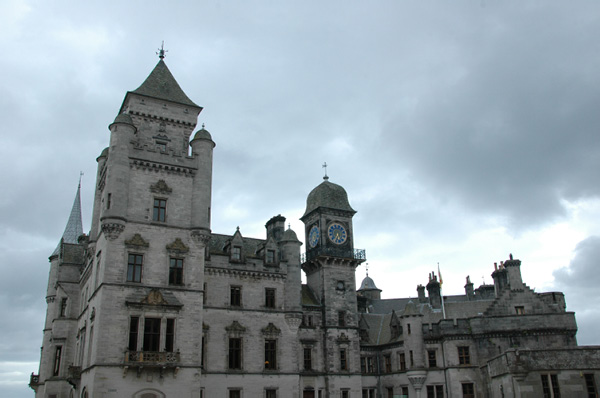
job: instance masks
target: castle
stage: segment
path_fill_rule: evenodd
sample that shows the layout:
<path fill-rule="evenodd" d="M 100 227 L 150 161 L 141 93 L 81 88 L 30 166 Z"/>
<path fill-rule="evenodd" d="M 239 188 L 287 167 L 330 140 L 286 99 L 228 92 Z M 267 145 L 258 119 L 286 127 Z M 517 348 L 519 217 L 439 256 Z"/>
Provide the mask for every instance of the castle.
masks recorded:
<path fill-rule="evenodd" d="M 90 235 L 83 234 L 79 190 L 61 242 L 50 257 L 47 305 L 39 373 L 31 375 L 30 385 L 39 398 L 75 397 L 79 398 L 104 397 L 160 398 L 167 397 L 226 398 L 525 397 L 597 397 L 600 362 L 599 347 L 577 347 L 575 314 L 567 311 L 562 292 L 535 293 L 521 280 L 521 262 L 511 256 L 492 270 L 493 284 L 475 287 L 467 277 L 464 296 L 442 296 L 439 275 L 430 274 L 426 286 L 417 285 L 417 298 L 381 299 L 381 292 L 367 275 L 356 290 L 355 268 L 366 260 L 365 250 L 354 248 L 352 217 L 355 213 L 343 188 L 325 178 L 306 198 L 304 253 L 296 233 L 285 226 L 285 218 L 279 214 L 267 221 L 263 239 L 244 237 L 238 228 L 232 235 L 211 232 L 212 157 L 216 142 L 204 127 L 194 132 L 201 109 L 184 93 L 168 69 L 162 52 L 159 62 L 139 88 L 126 94 L 116 119 L 109 125 L 110 145 L 99 155 Z"/>

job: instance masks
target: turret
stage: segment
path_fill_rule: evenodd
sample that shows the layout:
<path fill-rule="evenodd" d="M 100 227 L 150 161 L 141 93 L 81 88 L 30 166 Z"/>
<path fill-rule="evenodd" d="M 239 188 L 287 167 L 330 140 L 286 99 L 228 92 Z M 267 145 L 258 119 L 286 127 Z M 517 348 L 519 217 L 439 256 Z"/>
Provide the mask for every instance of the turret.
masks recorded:
<path fill-rule="evenodd" d="M 508 260 L 504 262 L 504 266 L 508 274 L 508 282 L 511 290 L 523 289 L 523 284 L 520 267 L 521 265 L 521 261 L 517 259 L 513 259 L 513 255 L 511 253 Z"/>
<path fill-rule="evenodd" d="M 423 316 L 420 312 L 416 304 L 411 300 L 409 300 L 404 309 L 404 311 L 400 318 L 404 335 L 404 345 L 409 350 L 406 352 L 409 369 L 419 369 L 424 367 L 424 353 L 423 344 L 422 321 Z"/>
<path fill-rule="evenodd" d="M 301 311 L 301 287 L 302 283 L 301 279 L 300 256 L 300 248 L 302 244 L 298 239 L 296 234 L 293 230 L 288 228 L 282 235 L 278 244 L 282 259 L 287 265 L 287 274 L 285 284 L 285 311 Z"/>
<path fill-rule="evenodd" d="M 369 277 L 367 272 L 366 276 L 363 280 L 360 287 L 357 292 L 358 294 L 371 300 L 381 300 L 381 291 L 383 290 L 377 288 L 373 280 Z"/>
<path fill-rule="evenodd" d="M 192 205 L 192 218 L 191 225 L 192 229 L 203 231 L 210 234 L 210 224 L 212 185 L 213 150 L 215 145 L 209 132 L 203 127 L 196 133 L 193 139 L 190 143 L 192 150 L 192 155 L 195 159 L 197 163 L 197 172 L 194 178 Z"/>
<path fill-rule="evenodd" d="M 100 214 L 102 210 L 102 198 L 103 190 L 96 186 L 93 205 L 93 210 L 90 233 L 90 242 L 94 242 L 97 240 L 99 232 L 99 224 Z M 97 166 L 97 170 L 96 181 L 102 181 L 102 175 L 104 171 L 108 156 L 109 149 L 108 147 L 104 149 L 96 160 L 98 165 Z"/>
<path fill-rule="evenodd" d="M 111 133 L 109 150 L 108 153 L 111 159 L 107 166 L 103 201 L 104 205 L 101 214 L 101 222 L 107 221 L 114 222 L 121 224 L 126 221 L 127 217 L 129 186 L 129 150 L 130 142 L 133 140 L 136 129 L 131 118 L 128 114 L 122 113 L 115 118 L 113 123 L 108 126 Z"/>

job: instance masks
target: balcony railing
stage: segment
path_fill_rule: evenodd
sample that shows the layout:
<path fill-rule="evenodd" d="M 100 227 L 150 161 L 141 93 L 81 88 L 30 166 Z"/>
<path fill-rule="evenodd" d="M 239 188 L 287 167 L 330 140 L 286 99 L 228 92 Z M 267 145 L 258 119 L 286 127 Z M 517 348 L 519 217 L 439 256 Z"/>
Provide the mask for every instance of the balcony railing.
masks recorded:
<path fill-rule="evenodd" d="M 354 249 L 351 251 L 347 249 L 343 248 L 325 247 L 319 247 L 312 250 L 308 252 L 302 253 L 301 258 L 301 264 L 321 256 L 327 256 L 344 258 L 356 260 L 362 262 L 366 260 L 366 253 L 364 249 Z"/>
<path fill-rule="evenodd" d="M 29 386 L 33 388 L 39 384 L 39 374 L 37 374 L 31 373 L 30 378 Z"/>
<path fill-rule="evenodd" d="M 180 352 L 164 352 L 142 351 L 126 351 L 125 356 L 125 362 L 132 363 L 157 364 L 174 364 L 180 361 Z"/>

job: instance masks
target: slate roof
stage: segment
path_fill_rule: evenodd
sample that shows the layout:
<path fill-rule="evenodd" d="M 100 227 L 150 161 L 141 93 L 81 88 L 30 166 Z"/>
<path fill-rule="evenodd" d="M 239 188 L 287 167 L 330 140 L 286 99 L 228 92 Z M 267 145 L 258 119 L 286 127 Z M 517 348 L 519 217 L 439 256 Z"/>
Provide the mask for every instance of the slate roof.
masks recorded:
<path fill-rule="evenodd" d="M 209 243 L 209 250 L 211 254 L 228 254 L 224 249 L 227 244 L 234 238 L 230 235 L 216 234 L 211 234 L 211 239 Z M 260 246 L 264 246 L 267 241 L 262 239 L 250 238 L 242 237 L 243 245 L 243 253 L 244 257 L 257 257 L 256 253 Z"/>
<path fill-rule="evenodd" d="M 301 301 L 303 306 L 320 306 L 320 304 L 316 296 L 310 287 L 304 284 L 302 285 L 301 294 Z"/>
<path fill-rule="evenodd" d="M 60 252 L 61 244 L 62 242 L 72 244 L 77 244 L 79 236 L 83 235 L 82 220 L 81 211 L 80 188 L 80 183 L 77 189 L 76 194 L 71 211 L 68 221 L 62 236 L 61 240 L 51 255 L 52 256 L 56 255 Z"/>
<path fill-rule="evenodd" d="M 342 186 L 332 183 L 326 179 L 308 194 L 306 210 L 303 217 L 307 215 L 317 208 L 322 207 L 339 210 L 350 211 L 348 212 L 357 213 L 349 204 L 347 193 Z"/>
<path fill-rule="evenodd" d="M 163 60 L 161 59 L 147 78 L 137 89 L 128 93 L 132 93 L 145 96 L 169 101 L 198 108 L 202 108 L 194 103 L 183 91 L 168 68 Z"/>

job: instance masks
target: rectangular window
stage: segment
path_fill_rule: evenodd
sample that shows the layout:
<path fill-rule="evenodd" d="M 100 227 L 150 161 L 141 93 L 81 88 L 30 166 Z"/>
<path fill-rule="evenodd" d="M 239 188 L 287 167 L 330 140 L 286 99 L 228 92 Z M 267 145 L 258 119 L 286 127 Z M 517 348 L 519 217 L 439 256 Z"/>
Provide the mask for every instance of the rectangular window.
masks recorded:
<path fill-rule="evenodd" d="M 410 335 L 411 333 L 411 325 L 409 322 L 407 325 L 407 334 Z"/>
<path fill-rule="evenodd" d="M 399 370 L 401 371 L 405 371 L 406 369 L 406 362 L 405 353 L 401 352 L 403 353 L 399 353 L 398 360 L 399 358 Z"/>
<path fill-rule="evenodd" d="M 164 199 L 154 199 L 153 214 L 153 221 L 165 222 L 166 218 L 166 200 Z"/>
<path fill-rule="evenodd" d="M 341 327 L 346 327 L 345 314 L 346 316 L 345 311 L 341 310 L 342 311 L 338 311 L 338 326 Z"/>
<path fill-rule="evenodd" d="M 394 398 L 393 391 L 393 387 L 387 387 L 386 390 L 387 394 L 387 398 Z"/>
<path fill-rule="evenodd" d="M 410 367 L 413 368 L 414 366 L 414 358 L 413 351 L 411 350 L 409 351 L 410 363 Z"/>
<path fill-rule="evenodd" d="M 241 247 L 235 246 L 232 248 L 231 255 L 231 259 L 236 261 L 240 261 L 241 259 Z"/>
<path fill-rule="evenodd" d="M 241 398 L 241 390 L 239 389 L 233 389 L 229 390 L 229 398 Z"/>
<path fill-rule="evenodd" d="M 241 369 L 242 363 L 242 342 L 241 338 L 229 338 L 229 369 Z"/>
<path fill-rule="evenodd" d="M 156 141 L 156 148 L 161 152 L 166 152 L 167 146 L 168 145 L 164 142 Z"/>
<path fill-rule="evenodd" d="M 275 303 L 275 299 L 276 289 L 272 288 L 265 288 L 265 307 L 270 308 L 274 308 L 276 307 Z"/>
<path fill-rule="evenodd" d="M 469 347 L 467 346 L 459 346 L 458 349 L 459 364 L 462 365 L 470 365 L 470 358 Z"/>
<path fill-rule="evenodd" d="M 141 279 L 143 263 L 143 256 L 138 254 L 128 254 L 127 282 L 135 282 L 140 283 Z"/>
<path fill-rule="evenodd" d="M 66 317 L 67 299 L 68 298 L 62 298 L 61 301 L 60 313 L 60 317 Z"/>
<path fill-rule="evenodd" d="M 277 390 L 275 389 L 269 389 L 265 390 L 265 398 L 277 398 Z"/>
<path fill-rule="evenodd" d="M 231 286 L 230 289 L 230 305 L 233 306 L 241 306 L 241 286 Z"/>
<path fill-rule="evenodd" d="M 361 369 L 361 373 L 366 373 L 366 357 L 362 356 L 361 355 L 360 361 Z"/>
<path fill-rule="evenodd" d="M 266 253 L 266 263 L 269 264 L 274 264 L 275 262 L 275 250 L 267 250 Z"/>
<path fill-rule="evenodd" d="M 586 388 L 588 395 L 589 398 L 594 398 L 598 396 L 598 392 L 596 386 L 595 380 L 594 378 L 594 374 L 589 373 L 584 375 L 586 386 Z"/>
<path fill-rule="evenodd" d="M 443 389 L 443 385 L 428 385 L 427 388 L 427 398 L 443 398 L 444 396 Z"/>
<path fill-rule="evenodd" d="M 541 377 L 543 392 L 544 398 L 560 398 L 561 395 L 560 392 L 557 376 L 556 374 L 542 374 Z"/>
<path fill-rule="evenodd" d="M 56 347 L 53 373 L 54 376 L 58 376 L 60 371 L 61 360 L 62 354 L 62 346 L 58 346 Z"/>
<path fill-rule="evenodd" d="M 371 388 L 366 388 L 362 390 L 362 397 L 365 398 L 375 398 L 375 389 Z"/>
<path fill-rule="evenodd" d="M 143 351 L 156 352 L 160 351 L 160 340 L 161 318 L 145 318 L 144 323 L 144 332 Z"/>
<path fill-rule="evenodd" d="M 167 319 L 166 331 L 165 340 L 165 351 L 168 352 L 172 352 L 174 351 L 174 347 L 175 325 L 175 319 Z"/>
<path fill-rule="evenodd" d="M 133 315 L 130 319 L 129 335 L 129 339 L 128 348 L 131 351 L 137 351 L 138 332 L 139 322 L 139 317 L 133 317 Z"/>
<path fill-rule="evenodd" d="M 312 370 L 312 348 L 310 347 L 304 347 L 303 352 L 304 366 L 304 370 L 308 371 Z"/>
<path fill-rule="evenodd" d="M 523 306 L 515 306 L 515 310 L 517 315 L 523 315 L 525 313 L 524 308 Z"/>
<path fill-rule="evenodd" d="M 303 320 L 303 325 L 306 327 L 313 327 L 313 316 L 311 315 L 304 315 Z"/>
<path fill-rule="evenodd" d="M 111 207 L 111 198 L 112 200 L 111 195 L 112 197 L 111 193 L 108 193 L 107 198 L 107 202 L 106 209 L 110 209 Z"/>
<path fill-rule="evenodd" d="M 349 398 L 349 391 L 347 390 L 341 390 L 341 398 Z"/>
<path fill-rule="evenodd" d="M 409 392 L 407 391 L 409 391 L 407 386 L 403 386 L 401 387 L 402 393 L 401 397 L 404 398 L 408 398 L 409 396 Z"/>
<path fill-rule="evenodd" d="M 366 357 L 366 369 L 367 373 L 373 373 L 374 371 L 374 364 L 373 357 L 369 356 L 370 357 Z"/>
<path fill-rule="evenodd" d="M 435 350 L 428 350 L 428 358 L 429 366 L 430 368 L 434 368 L 437 367 L 437 363 L 436 352 Z"/>
<path fill-rule="evenodd" d="M 474 384 L 472 383 L 462 383 L 462 388 L 463 398 L 475 398 Z"/>
<path fill-rule="evenodd" d="M 206 304 L 207 302 L 207 284 L 208 283 L 204 282 L 203 287 L 203 304 Z"/>
<path fill-rule="evenodd" d="M 277 362 L 276 349 L 276 340 L 265 340 L 265 360 L 264 365 L 265 363 L 265 369 L 272 370 L 276 369 Z"/>
<path fill-rule="evenodd" d="M 386 373 L 388 373 L 392 372 L 391 357 L 389 354 L 384 356 L 384 368 Z"/>
<path fill-rule="evenodd" d="M 553 395 L 554 398 L 560 398 L 561 395 L 560 392 L 557 376 L 556 374 L 551 374 L 550 376 L 552 389 Z"/>
<path fill-rule="evenodd" d="M 340 349 L 340 370 L 348 370 L 347 352 L 346 349 Z"/>
<path fill-rule="evenodd" d="M 169 285 L 183 285 L 183 259 L 175 258 L 170 258 L 169 279 Z"/>

